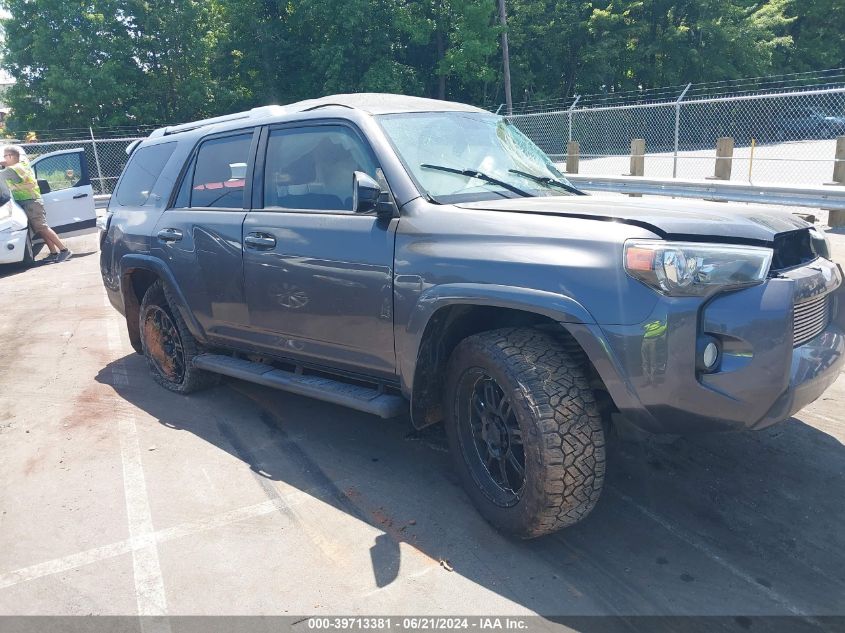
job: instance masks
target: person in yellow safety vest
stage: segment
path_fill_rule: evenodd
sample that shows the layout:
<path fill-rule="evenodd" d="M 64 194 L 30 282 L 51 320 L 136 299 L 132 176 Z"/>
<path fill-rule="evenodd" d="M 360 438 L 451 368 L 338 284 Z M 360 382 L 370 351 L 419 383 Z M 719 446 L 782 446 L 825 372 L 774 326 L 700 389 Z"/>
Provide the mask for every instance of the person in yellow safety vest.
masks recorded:
<path fill-rule="evenodd" d="M 46 220 L 46 212 L 36 178 L 33 170 L 26 159 L 26 155 L 22 148 L 11 144 L 3 149 L 3 163 L 5 167 L 0 173 L 0 177 L 6 181 L 14 199 L 25 211 L 33 231 L 41 236 L 50 251 L 50 255 L 45 258 L 44 262 L 63 262 L 70 258 L 72 253 L 49 226 Z"/>

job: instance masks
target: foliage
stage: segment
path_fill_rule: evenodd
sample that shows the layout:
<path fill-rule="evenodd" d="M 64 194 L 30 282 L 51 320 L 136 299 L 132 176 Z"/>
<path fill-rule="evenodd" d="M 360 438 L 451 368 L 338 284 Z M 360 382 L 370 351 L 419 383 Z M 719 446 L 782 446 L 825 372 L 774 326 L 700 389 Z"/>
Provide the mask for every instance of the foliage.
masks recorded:
<path fill-rule="evenodd" d="M 182 121 L 272 102 L 284 103 L 331 93 L 367 91 L 397 92 L 473 102 L 503 101 L 499 27 L 495 0 L 41 0 L 0 0 L 9 17 L 3 20 L 2 66 L 17 80 L 7 98 L 14 111 L 10 129 L 41 129 Z M 845 66 L 845 4 L 840 0 L 507 0 L 514 100 L 569 96 L 575 92 L 615 91 L 747 76 Z"/>

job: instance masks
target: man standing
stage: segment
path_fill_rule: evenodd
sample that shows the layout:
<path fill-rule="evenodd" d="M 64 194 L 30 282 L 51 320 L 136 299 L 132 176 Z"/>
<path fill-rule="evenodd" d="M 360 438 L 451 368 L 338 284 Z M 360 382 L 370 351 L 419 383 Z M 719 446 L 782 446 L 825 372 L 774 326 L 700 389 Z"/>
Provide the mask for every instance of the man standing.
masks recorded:
<path fill-rule="evenodd" d="M 25 211 L 33 231 L 41 236 L 50 251 L 50 255 L 45 258 L 44 262 L 63 262 L 71 257 L 72 253 L 62 242 L 55 232 L 49 227 L 46 221 L 46 212 L 36 178 L 33 170 L 26 158 L 26 154 L 20 146 L 10 145 L 4 148 L 3 153 L 5 168 L 0 173 L 0 177 L 6 181 L 14 199 Z"/>

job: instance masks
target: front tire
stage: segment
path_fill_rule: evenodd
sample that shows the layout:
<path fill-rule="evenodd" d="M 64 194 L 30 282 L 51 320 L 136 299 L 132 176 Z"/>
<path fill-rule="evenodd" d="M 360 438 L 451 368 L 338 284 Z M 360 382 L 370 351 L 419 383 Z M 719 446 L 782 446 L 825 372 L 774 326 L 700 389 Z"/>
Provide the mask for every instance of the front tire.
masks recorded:
<path fill-rule="evenodd" d="M 548 334 L 532 328 L 509 328 L 482 333 L 463 340 L 455 349 L 448 363 L 445 403 L 446 428 L 453 459 L 465 489 L 482 515 L 498 529 L 522 538 L 537 537 L 577 523 L 588 515 L 600 497 L 605 471 L 605 441 L 601 417 L 585 372 L 586 358 L 577 346 L 565 346 Z"/>
<path fill-rule="evenodd" d="M 161 281 L 156 281 L 147 289 L 140 307 L 139 322 L 142 351 L 147 360 L 153 377 L 158 384 L 171 391 L 184 394 L 190 393 L 215 384 L 219 380 L 219 375 L 197 369 L 193 365 L 193 360 L 199 353 L 199 347 L 178 311 L 172 308 L 165 289 Z"/>

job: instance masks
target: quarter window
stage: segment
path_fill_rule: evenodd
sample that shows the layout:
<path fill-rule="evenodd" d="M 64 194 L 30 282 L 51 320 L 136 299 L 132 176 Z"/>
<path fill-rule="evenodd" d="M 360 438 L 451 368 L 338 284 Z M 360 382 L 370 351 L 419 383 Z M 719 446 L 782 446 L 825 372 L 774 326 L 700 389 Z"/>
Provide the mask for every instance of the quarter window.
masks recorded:
<path fill-rule="evenodd" d="M 120 206 L 139 206 L 144 204 L 147 200 L 166 163 L 172 154 L 176 146 L 175 141 L 141 148 L 135 151 L 120 181 L 114 196 Z"/>
<path fill-rule="evenodd" d="M 251 133 L 208 140 L 200 146 L 193 175 L 190 207 L 243 208 L 245 181 L 248 157 L 253 134 Z"/>
<path fill-rule="evenodd" d="M 377 165 L 367 146 L 348 128 L 341 126 L 318 126 L 320 127 L 273 130 L 268 140 L 264 181 L 264 206 L 297 209 L 341 211 L 352 211 L 353 173 L 360 170 L 377 179 Z"/>

